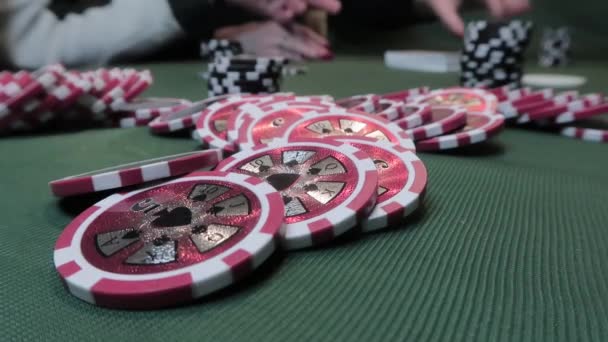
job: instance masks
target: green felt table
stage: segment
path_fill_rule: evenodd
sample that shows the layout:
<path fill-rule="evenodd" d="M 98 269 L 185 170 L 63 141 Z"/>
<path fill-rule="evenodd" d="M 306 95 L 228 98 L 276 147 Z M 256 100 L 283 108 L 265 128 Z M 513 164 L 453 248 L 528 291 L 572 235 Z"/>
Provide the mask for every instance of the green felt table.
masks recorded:
<path fill-rule="evenodd" d="M 67 133 L 3 138 L 0 142 L 0 200 L 3 216 L 0 222 L 0 329 L 3 341 L 21 340 L 104 341 L 134 340 L 197 341 L 368 341 L 607 341 L 608 333 L 608 147 L 562 137 L 554 133 L 509 127 L 491 142 L 449 153 L 420 153 L 430 176 L 424 206 L 404 226 L 369 235 L 354 235 L 322 248 L 275 255 L 254 275 L 235 286 L 183 307 L 154 311 L 123 311 L 100 308 L 83 302 L 66 292 L 55 271 L 52 259 L 55 240 L 77 212 L 88 205 L 87 200 L 59 201 L 50 194 L 47 183 L 54 179 L 100 167 L 198 149 L 197 143 L 186 137 L 153 136 L 146 128 L 89 130 Z M 383 92 L 423 85 L 441 88 L 455 84 L 457 74 L 426 74 L 385 69 L 380 57 L 340 55 L 334 63 L 310 65 L 309 75 L 288 79 L 284 88 L 303 94 L 328 94 L 339 97 L 360 93 Z M 139 66 L 151 68 L 157 81 L 146 95 L 183 97 L 198 100 L 206 92 L 196 73 L 202 68 L 199 62 Z M 605 91 L 608 81 L 606 62 L 581 62 L 563 72 L 587 75 L 590 81 L 581 91 Z"/>

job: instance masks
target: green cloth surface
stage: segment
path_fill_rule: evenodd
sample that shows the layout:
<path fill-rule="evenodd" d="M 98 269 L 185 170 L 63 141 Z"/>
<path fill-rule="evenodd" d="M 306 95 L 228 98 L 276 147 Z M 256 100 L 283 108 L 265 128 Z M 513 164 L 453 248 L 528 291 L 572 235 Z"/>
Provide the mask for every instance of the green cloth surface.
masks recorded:
<path fill-rule="evenodd" d="M 0 226 L 0 328 L 2 341 L 40 340 L 52 341 L 490 341 L 608 341 L 608 146 L 561 137 L 553 133 L 510 127 L 490 142 L 448 153 L 420 153 L 430 176 L 424 207 L 403 226 L 373 234 L 350 236 L 324 248 L 277 254 L 253 276 L 232 287 L 187 306 L 155 311 L 123 311 L 100 308 L 79 300 L 64 289 L 53 265 L 53 247 L 63 228 L 87 205 L 86 201 L 60 201 L 51 196 L 47 183 L 54 179 L 112 165 L 197 149 L 197 143 L 186 137 L 152 136 L 146 128 L 89 130 L 69 133 L 1 138 L 0 143 L 0 200 L 3 216 Z M 358 93 L 383 92 L 419 86 L 444 87 L 456 84 L 457 74 L 426 74 L 385 69 L 380 57 L 339 56 L 334 63 L 312 64 L 308 75 L 289 79 L 283 88 L 303 94 L 331 94 L 337 98 Z M 157 81 L 146 95 L 203 98 L 206 89 L 195 73 L 202 68 L 199 62 L 176 64 L 140 65 L 151 68 Z M 606 63 L 581 63 L 562 71 L 589 76 L 589 82 L 581 91 L 605 91 L 608 84 Z"/>

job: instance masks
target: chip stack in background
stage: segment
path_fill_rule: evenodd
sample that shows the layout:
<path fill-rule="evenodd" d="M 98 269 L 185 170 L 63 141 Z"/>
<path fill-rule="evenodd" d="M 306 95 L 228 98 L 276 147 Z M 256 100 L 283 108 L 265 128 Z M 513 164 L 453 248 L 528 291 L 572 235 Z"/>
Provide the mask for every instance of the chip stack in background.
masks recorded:
<path fill-rule="evenodd" d="M 201 44 L 201 54 L 203 58 L 209 60 L 208 69 L 206 75 L 209 97 L 222 95 L 247 93 L 252 94 L 263 94 L 280 92 L 280 85 L 283 73 L 283 67 L 288 63 L 287 59 L 280 57 L 256 57 L 243 54 L 242 46 L 237 42 L 225 40 L 211 40 Z"/>
<path fill-rule="evenodd" d="M 533 24 L 528 21 L 515 20 L 508 22 L 490 22 L 481 20 L 467 23 L 465 29 L 463 47 L 461 58 L 461 73 L 460 84 L 467 87 L 477 87 L 492 88 L 510 85 L 514 87 L 520 87 L 523 70 L 524 53 L 529 43 Z"/>
<path fill-rule="evenodd" d="M 571 37 L 569 29 L 566 27 L 561 27 L 556 29 L 548 28 L 543 31 L 539 53 L 539 65 L 545 67 L 560 67 L 569 64 L 570 58 Z"/>
<path fill-rule="evenodd" d="M 202 42 L 200 48 L 201 57 L 207 61 L 211 61 L 218 57 L 231 57 L 243 54 L 244 53 L 241 45 L 239 42 L 221 39 L 213 39 L 211 40 Z"/>

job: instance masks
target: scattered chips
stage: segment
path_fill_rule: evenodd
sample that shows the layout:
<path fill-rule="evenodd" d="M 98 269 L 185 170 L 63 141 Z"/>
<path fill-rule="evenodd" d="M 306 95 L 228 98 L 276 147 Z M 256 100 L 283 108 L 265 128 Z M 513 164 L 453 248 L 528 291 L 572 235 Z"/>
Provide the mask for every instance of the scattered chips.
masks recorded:
<path fill-rule="evenodd" d="M 279 246 L 288 250 L 322 246 L 357 227 L 366 232 L 400 226 L 420 205 L 427 186 L 427 170 L 415 151 L 439 152 L 485 142 L 500 132 L 508 118 L 554 128 L 563 135 L 602 143 L 608 140 L 607 128 L 570 122 L 596 117 L 608 111 L 605 99 L 599 94 L 580 95 L 572 91 L 555 94 L 553 89 L 532 90 L 509 83 L 493 89 L 448 88 L 432 90 L 423 87 L 383 94 L 356 95 L 336 101 L 330 96 L 298 96 L 292 93 L 255 94 L 265 78 L 287 64 L 282 58 L 249 58 L 241 54 L 232 44 L 218 41 L 207 47 L 213 60 L 208 79 L 211 85 L 249 93 L 226 94 L 192 102 L 178 98 L 137 98 L 151 84 L 152 74 L 131 69 L 102 69 L 86 72 L 67 71 L 59 66 L 44 68 L 35 72 L 0 73 L 0 127 L 15 130 L 55 123 L 69 125 L 84 119 L 99 126 L 126 127 L 148 126 L 153 134 L 192 130 L 192 137 L 207 149 L 123 165 L 60 179 L 49 183 L 53 195 L 65 197 L 103 191 L 115 193 L 83 212 L 62 232 L 55 247 L 55 264 L 69 291 L 77 297 L 100 306 L 130 309 L 162 308 L 188 302 L 227 286 L 258 267 Z M 516 36 L 498 42 L 482 35 L 485 29 L 478 27 L 479 44 L 512 49 L 525 43 L 528 28 L 515 25 L 497 30 L 501 36 L 511 32 Z"/>

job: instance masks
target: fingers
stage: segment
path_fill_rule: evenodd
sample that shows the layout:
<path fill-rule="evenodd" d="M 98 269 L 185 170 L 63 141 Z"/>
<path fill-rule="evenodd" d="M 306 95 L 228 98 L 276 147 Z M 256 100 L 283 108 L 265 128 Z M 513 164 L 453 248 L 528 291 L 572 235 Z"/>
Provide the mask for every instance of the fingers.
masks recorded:
<path fill-rule="evenodd" d="M 308 4 L 312 7 L 313 7 L 324 10 L 332 14 L 334 14 L 338 13 L 341 9 L 341 2 L 338 0 L 308 0 Z"/>
<path fill-rule="evenodd" d="M 307 7 L 305 2 L 301 0 L 291 0 L 287 1 L 287 6 L 289 6 L 293 12 L 295 16 L 297 16 L 301 14 L 305 11 Z"/>
<path fill-rule="evenodd" d="M 307 59 L 311 59 L 328 58 L 331 54 L 323 45 L 300 37 L 295 35 L 289 35 L 288 37 L 282 40 L 279 44 L 281 49 L 287 50 L 291 52 L 296 53 Z"/>
<path fill-rule="evenodd" d="M 428 3 L 435 13 L 440 19 L 445 26 L 453 33 L 459 36 L 462 36 L 464 32 L 464 24 L 462 19 L 458 12 L 458 3 L 454 1 L 433 0 L 429 0 Z M 497 1 L 495 0 L 486 0 L 489 1 Z"/>
<path fill-rule="evenodd" d="M 503 7 L 504 7 L 505 15 L 510 16 L 518 15 L 528 11 L 529 9 L 530 11 L 530 4 L 529 0 L 504 0 Z"/>
<path fill-rule="evenodd" d="M 501 18 L 505 15 L 504 12 L 504 7 L 503 2 L 506 2 L 503 0 L 485 0 L 485 3 L 491 15 L 497 18 Z"/>
<path fill-rule="evenodd" d="M 281 0 L 270 0 L 265 11 L 267 16 L 276 20 L 280 22 L 284 22 L 290 20 L 294 17 L 294 11 L 289 1 Z"/>
<path fill-rule="evenodd" d="M 530 9 L 530 4 L 529 0 L 484 0 L 484 1 L 490 12 L 494 17 L 500 18 L 512 16 L 524 13 L 525 12 Z"/>
<path fill-rule="evenodd" d="M 265 56 L 269 55 L 282 56 L 295 60 L 310 59 L 329 59 L 332 55 L 326 46 L 326 41 L 322 38 L 301 25 L 293 26 L 292 32 L 288 30 L 283 26 L 273 21 L 269 21 L 264 23 L 255 23 L 255 25 L 244 25 L 238 29 L 239 33 L 236 38 L 241 44 L 245 52 L 260 56 Z"/>
<path fill-rule="evenodd" d="M 329 46 L 329 43 L 327 39 L 313 30 L 306 26 L 299 24 L 295 23 L 291 25 L 290 24 L 290 28 L 293 33 L 298 36 L 306 39 L 318 44 L 325 46 Z"/>
<path fill-rule="evenodd" d="M 304 60 L 302 56 L 294 52 L 288 50 L 282 49 L 273 49 L 275 50 L 270 50 L 266 53 L 262 54 L 262 56 L 273 57 L 274 57 L 278 56 L 287 58 L 292 61 L 296 62 L 300 62 Z"/>
<path fill-rule="evenodd" d="M 340 0 L 256 0 L 225 0 L 228 2 L 251 10 L 280 22 L 286 22 L 303 13 L 308 8 L 312 7 L 321 9 L 333 14 L 337 13 L 341 8 Z"/>

